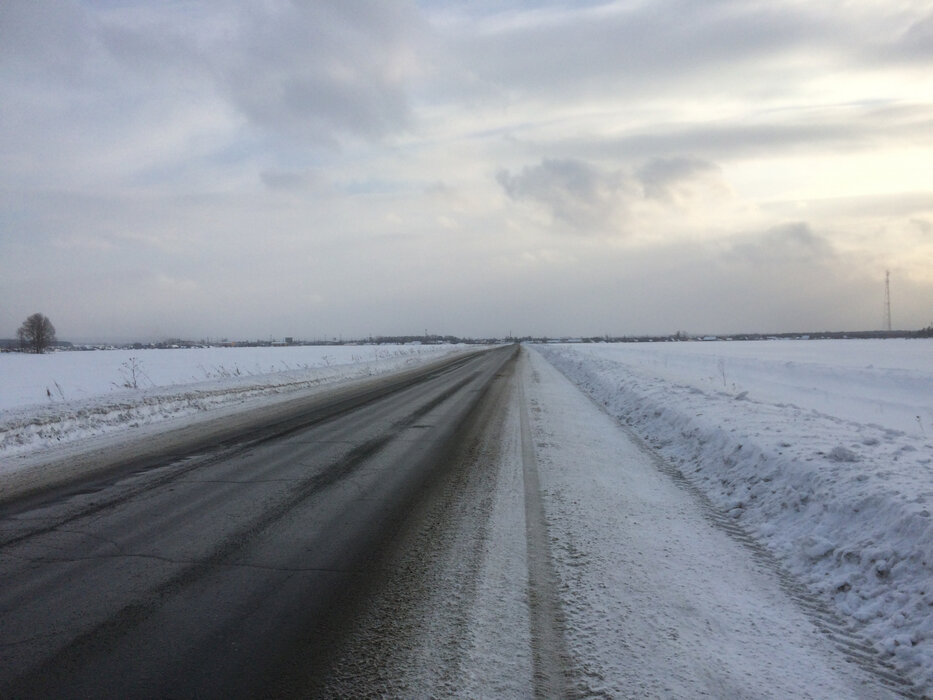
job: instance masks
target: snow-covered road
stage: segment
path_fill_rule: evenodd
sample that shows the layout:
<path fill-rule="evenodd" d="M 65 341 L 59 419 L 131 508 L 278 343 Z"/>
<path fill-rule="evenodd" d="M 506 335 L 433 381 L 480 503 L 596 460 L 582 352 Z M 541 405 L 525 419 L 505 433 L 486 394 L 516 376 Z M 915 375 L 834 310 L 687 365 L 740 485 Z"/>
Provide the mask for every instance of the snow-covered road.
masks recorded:
<path fill-rule="evenodd" d="M 795 588 L 763 550 L 681 481 L 671 477 L 655 455 L 532 349 L 524 349 L 512 372 L 488 401 L 486 427 L 469 440 L 458 478 L 447 485 L 447 496 L 417 515 L 385 583 L 341 652 L 328 693 L 341 696 L 375 688 L 392 696 L 453 697 L 871 698 L 896 697 L 910 690 L 833 615 Z"/>

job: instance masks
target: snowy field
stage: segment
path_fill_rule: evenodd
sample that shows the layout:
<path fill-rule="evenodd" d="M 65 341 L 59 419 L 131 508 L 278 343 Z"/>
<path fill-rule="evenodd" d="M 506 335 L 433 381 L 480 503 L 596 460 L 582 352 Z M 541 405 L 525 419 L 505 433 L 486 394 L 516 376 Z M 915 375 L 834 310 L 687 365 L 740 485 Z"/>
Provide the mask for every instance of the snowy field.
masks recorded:
<path fill-rule="evenodd" d="M 0 353 L 0 473 L 18 466 L 11 458 L 81 439 L 179 417 L 203 415 L 212 410 L 249 401 L 275 401 L 293 392 L 325 384 L 396 371 L 468 349 L 462 345 L 383 345 L 375 346 L 314 346 L 125 350 L 56 352 L 43 355 Z"/>
<path fill-rule="evenodd" d="M 784 567 L 831 604 L 879 647 L 928 694 L 933 686 L 933 340 L 849 340 L 571 345 L 536 346 L 547 358 L 623 423 L 627 424 L 741 526 L 774 553 Z"/>

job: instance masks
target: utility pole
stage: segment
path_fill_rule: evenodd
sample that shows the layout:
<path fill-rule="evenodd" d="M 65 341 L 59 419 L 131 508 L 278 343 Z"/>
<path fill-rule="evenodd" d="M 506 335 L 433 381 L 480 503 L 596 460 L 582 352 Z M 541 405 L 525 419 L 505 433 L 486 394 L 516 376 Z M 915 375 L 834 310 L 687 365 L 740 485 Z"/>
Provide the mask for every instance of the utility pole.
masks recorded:
<path fill-rule="evenodd" d="M 885 329 L 890 332 L 892 329 L 891 302 L 890 291 L 890 271 L 886 271 L 885 284 Z"/>

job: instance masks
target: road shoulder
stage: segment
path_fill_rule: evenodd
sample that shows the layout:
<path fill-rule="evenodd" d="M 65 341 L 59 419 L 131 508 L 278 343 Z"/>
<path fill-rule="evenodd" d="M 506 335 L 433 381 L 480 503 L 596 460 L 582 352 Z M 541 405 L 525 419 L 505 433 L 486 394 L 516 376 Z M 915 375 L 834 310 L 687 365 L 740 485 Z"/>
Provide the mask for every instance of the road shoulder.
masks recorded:
<path fill-rule="evenodd" d="M 561 592 L 567 645 L 575 671 L 574 692 L 585 696 L 776 697 L 898 697 L 844 657 L 781 587 L 775 573 L 754 559 L 750 550 L 711 523 L 694 497 L 657 468 L 651 455 L 534 350 L 527 350 L 524 378 L 553 558 Z"/>

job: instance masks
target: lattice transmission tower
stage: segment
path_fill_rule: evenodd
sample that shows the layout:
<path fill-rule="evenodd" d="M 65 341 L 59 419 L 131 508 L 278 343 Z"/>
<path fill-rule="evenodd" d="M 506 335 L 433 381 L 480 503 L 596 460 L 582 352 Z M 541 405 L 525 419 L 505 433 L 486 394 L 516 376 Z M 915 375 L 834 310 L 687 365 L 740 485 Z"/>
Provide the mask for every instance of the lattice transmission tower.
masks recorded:
<path fill-rule="evenodd" d="M 885 328 L 888 332 L 892 330 L 891 302 L 890 289 L 890 271 L 886 271 L 885 282 Z"/>

